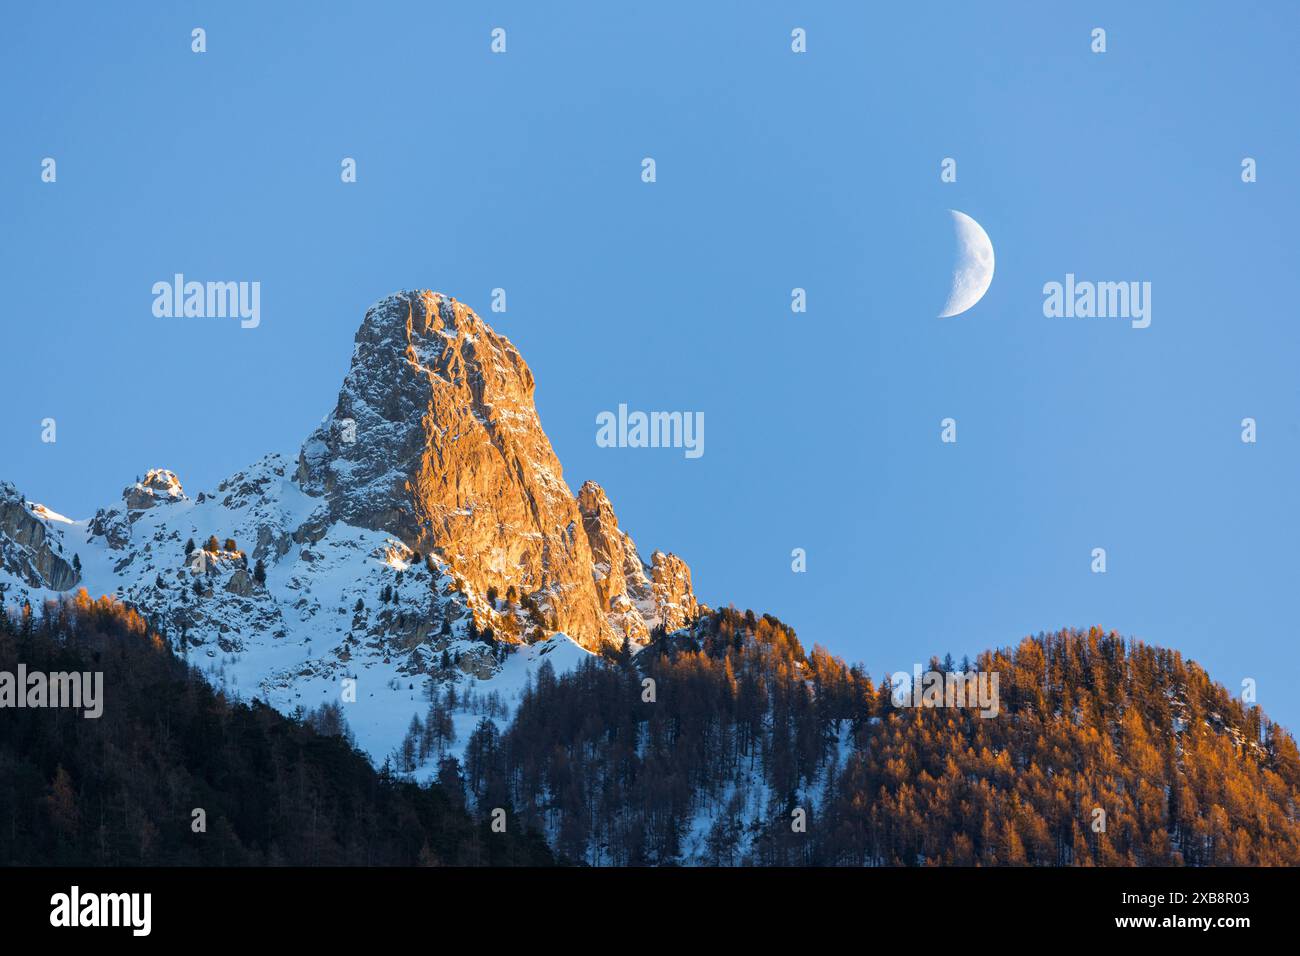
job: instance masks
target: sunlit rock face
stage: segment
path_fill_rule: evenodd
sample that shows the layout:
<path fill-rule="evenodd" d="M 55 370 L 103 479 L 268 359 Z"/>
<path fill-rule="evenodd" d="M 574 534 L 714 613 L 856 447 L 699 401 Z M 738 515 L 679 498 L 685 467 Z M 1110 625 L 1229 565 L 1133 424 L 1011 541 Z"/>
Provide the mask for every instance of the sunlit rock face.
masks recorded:
<path fill-rule="evenodd" d="M 649 566 L 642 561 L 631 537 L 620 529 L 612 506 L 603 489 L 596 482 L 588 481 L 580 489 L 578 500 L 593 557 L 597 594 L 612 629 L 621 638 L 644 644 L 656 626 L 671 631 L 681 628 L 698 615 L 699 608 L 692 589 L 689 566 L 676 555 L 655 551 Z"/>
<path fill-rule="evenodd" d="M 123 500 L 127 510 L 128 520 L 135 520 L 140 513 L 157 505 L 184 500 L 185 496 L 180 481 L 174 473 L 165 469 L 150 469 L 143 480 L 125 489 L 123 493 Z"/>
<path fill-rule="evenodd" d="M 353 359 L 334 410 L 302 447 L 297 477 L 306 493 L 325 497 L 331 518 L 361 527 L 386 531 L 417 550 L 438 555 L 473 596 L 514 591 L 538 606 L 548 631 L 561 630 L 590 649 L 626 636 L 643 641 L 656 614 L 655 593 L 629 540 L 619 532 L 607 499 L 593 524 L 573 496 L 535 410 L 533 375 L 516 348 L 461 302 L 431 291 L 391 295 L 370 308 L 356 336 Z M 664 587 L 664 595 L 681 598 L 675 587 Z"/>
<path fill-rule="evenodd" d="M 668 633 L 684 627 L 699 614 L 700 608 L 693 592 L 690 569 L 686 563 L 677 555 L 656 550 L 652 555 L 650 574 L 658 624 Z"/>
<path fill-rule="evenodd" d="M 653 608 L 652 593 L 634 544 L 628 535 L 620 531 L 612 506 L 602 488 L 594 482 L 588 480 L 580 490 L 578 498 L 584 529 L 592 554 L 594 579 L 599 603 L 611 628 L 620 638 L 626 636 L 629 640 L 644 644 L 650 632 L 644 616 Z"/>
<path fill-rule="evenodd" d="M 339 697 L 346 680 L 358 689 L 347 719 L 377 761 L 399 743 L 429 684 L 517 687 L 523 670 L 549 660 L 573 667 L 590 652 L 621 644 L 644 645 L 659 630 L 676 631 L 700 613 L 684 561 L 658 550 L 644 562 L 601 486 L 588 481 L 575 497 L 537 417 L 532 373 L 515 347 L 461 303 L 432 291 L 390 295 L 368 309 L 355 337 L 352 360 L 334 408 L 299 449 L 266 455 L 209 490 L 187 493 L 173 471 L 152 469 L 88 520 L 73 520 L 27 501 L 14 486 L 0 484 L 0 605 L 37 607 L 79 586 L 126 601 L 212 681 L 232 694 L 257 697 L 288 714 Z"/>
<path fill-rule="evenodd" d="M 643 645 L 657 628 L 683 628 L 698 612 L 689 570 L 679 557 L 658 552 L 645 564 L 599 485 L 588 481 L 575 498 L 535 411 L 533 374 L 515 347 L 463 304 L 432 291 L 392 294 L 367 309 L 335 407 L 294 455 L 271 454 L 191 498 L 174 472 L 155 468 L 124 489 L 119 500 L 82 522 L 36 510 L 11 485 L 0 501 L 0 584 L 13 599 L 43 600 L 78 583 L 72 555 L 79 552 L 87 588 L 129 601 L 187 650 L 230 666 L 237 655 L 263 695 L 299 694 L 308 683 L 383 665 L 400 674 L 491 674 L 505 658 L 503 647 L 538 643 L 560 631 L 589 651 L 626 640 Z"/>
<path fill-rule="evenodd" d="M 114 506 L 99 509 L 88 525 L 90 537 L 101 539 L 108 548 L 115 550 L 126 550 L 131 540 L 131 526 L 147 511 L 158 505 L 189 501 L 185 495 L 179 478 L 171 471 L 164 469 L 150 469 L 143 479 L 123 489 L 120 503 Z"/>

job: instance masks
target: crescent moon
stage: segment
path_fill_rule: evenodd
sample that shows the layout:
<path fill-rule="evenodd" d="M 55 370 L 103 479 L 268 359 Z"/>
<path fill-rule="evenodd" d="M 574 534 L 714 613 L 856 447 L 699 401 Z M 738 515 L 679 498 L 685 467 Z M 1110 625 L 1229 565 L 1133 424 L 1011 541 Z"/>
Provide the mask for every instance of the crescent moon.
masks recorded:
<path fill-rule="evenodd" d="M 994 252 L 992 244 L 987 234 L 977 221 L 960 211 L 950 210 L 958 246 L 951 287 L 947 301 L 939 317 L 952 317 L 967 311 L 979 302 L 990 286 L 994 273 Z"/>

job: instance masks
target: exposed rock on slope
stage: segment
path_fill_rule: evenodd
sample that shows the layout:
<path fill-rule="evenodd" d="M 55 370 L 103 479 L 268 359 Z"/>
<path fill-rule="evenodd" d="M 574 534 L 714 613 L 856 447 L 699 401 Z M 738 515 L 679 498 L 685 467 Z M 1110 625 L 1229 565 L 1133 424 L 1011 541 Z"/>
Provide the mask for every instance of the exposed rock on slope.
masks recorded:
<path fill-rule="evenodd" d="M 175 474 L 165 469 L 152 469 L 147 474 L 144 480 L 124 490 L 123 497 L 129 520 L 133 521 L 137 519 L 140 513 L 162 503 L 169 503 L 185 499 L 181 483 Z"/>
<path fill-rule="evenodd" d="M 440 556 L 475 604 L 491 588 L 503 596 L 512 589 L 538 606 L 548 629 L 562 631 L 591 648 L 627 635 L 637 641 L 646 637 L 648 620 L 659 618 L 655 597 L 629 539 L 621 535 L 602 492 L 605 512 L 589 521 L 573 497 L 534 408 L 534 377 L 517 350 L 464 304 L 430 291 L 397 293 L 371 307 L 358 333 L 352 363 L 333 412 L 303 446 L 297 477 L 306 493 L 325 497 L 331 519 L 388 532 L 415 549 Z M 695 607 L 684 564 L 665 572 L 664 606 Z M 617 550 L 617 567 L 606 571 L 611 556 L 593 557 L 593 547 Z"/>
<path fill-rule="evenodd" d="M 693 592 L 690 570 L 686 563 L 677 555 L 656 550 L 652 555 L 651 574 L 655 606 L 660 625 L 669 633 L 686 626 L 701 611 Z"/>
<path fill-rule="evenodd" d="M 79 583 L 70 556 L 79 551 L 90 590 L 115 594 L 207 656 L 246 656 L 261 693 L 272 697 L 379 662 L 398 674 L 493 674 L 503 657 L 502 644 L 534 643 L 560 631 L 589 651 L 626 638 L 643 644 L 653 628 L 679 629 L 698 613 L 687 566 L 676 556 L 657 552 L 644 564 L 599 486 L 589 482 L 575 499 L 536 414 L 533 375 L 515 347 L 461 303 L 432 291 L 390 295 L 367 310 L 335 408 L 292 458 L 273 454 L 191 499 L 173 472 L 157 468 L 123 491 L 120 501 L 82 522 L 44 518 L 10 486 L 0 501 L 0 585 L 11 588 L 7 600 L 45 597 Z M 208 537 L 237 540 L 236 549 L 206 552 Z M 263 563 L 264 585 L 253 576 L 258 561 Z"/>
<path fill-rule="evenodd" d="M 52 514 L 40 505 L 28 503 L 12 484 L 0 481 L 0 570 L 33 588 L 63 591 L 75 586 L 80 576 L 71 563 L 71 558 L 64 555 L 61 537 L 57 532 L 51 533 Z"/>
<path fill-rule="evenodd" d="M 165 469 L 152 469 L 147 472 L 145 479 L 126 487 L 122 493 L 120 505 L 99 509 L 89 523 L 88 529 L 91 536 L 101 538 L 107 547 L 113 550 L 125 550 L 130 541 L 132 526 L 144 512 L 158 505 L 187 501 L 180 482 L 174 473 Z"/>
<path fill-rule="evenodd" d="M 433 687 L 456 684 L 487 714 L 501 717 L 500 690 L 521 688 L 527 674 L 548 660 L 572 664 L 593 650 L 628 639 L 642 645 L 654 628 L 680 629 L 698 612 L 687 567 L 678 557 L 658 552 L 645 564 L 599 486 L 589 482 L 575 499 L 537 416 L 532 373 L 514 346 L 461 303 L 431 291 L 397 293 L 371 306 L 356 335 L 352 362 L 332 412 L 293 455 L 270 454 L 206 491 L 188 497 L 174 472 L 155 468 L 88 520 L 72 521 L 26 501 L 12 486 L 0 485 L 0 604 L 43 601 L 79 585 L 123 600 L 172 637 L 181 653 L 219 685 L 242 696 L 257 696 L 286 713 L 340 698 L 345 678 L 356 693 L 347 718 L 361 745 L 380 761 L 400 740 Z M 460 734 L 468 735 L 478 718 L 466 710 Z"/>
<path fill-rule="evenodd" d="M 580 489 L 578 501 L 594 562 L 593 575 L 600 604 L 606 611 L 609 624 L 616 634 L 643 644 L 657 625 L 671 631 L 681 628 L 699 612 L 692 589 L 689 567 L 675 555 L 654 551 L 651 565 L 644 564 L 630 536 L 620 530 L 611 504 L 602 488 L 589 480 Z"/>

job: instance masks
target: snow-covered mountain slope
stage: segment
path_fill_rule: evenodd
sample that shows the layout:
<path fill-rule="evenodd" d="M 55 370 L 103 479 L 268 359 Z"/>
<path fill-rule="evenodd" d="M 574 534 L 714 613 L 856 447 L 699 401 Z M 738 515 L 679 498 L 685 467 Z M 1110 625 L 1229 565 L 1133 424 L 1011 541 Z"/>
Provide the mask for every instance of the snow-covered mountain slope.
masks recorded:
<path fill-rule="evenodd" d="M 274 454 L 219 485 L 214 493 L 188 497 L 172 472 L 154 472 L 124 490 L 122 504 L 74 522 L 5 490 L 6 533 L 0 537 L 0 586 L 7 604 L 40 604 L 83 586 L 93 595 L 110 594 L 136 607 L 217 684 L 244 698 L 258 697 L 287 712 L 349 698 L 344 713 L 361 746 L 380 762 L 400 739 L 412 715 L 424 711 L 428 683 L 492 686 L 482 693 L 510 693 L 521 665 L 556 645 L 582 656 L 589 654 L 562 634 L 512 654 L 511 645 L 485 640 L 462 593 L 437 556 L 419 560 L 411 549 L 387 533 L 321 520 L 319 501 L 304 494 L 290 476 L 286 458 Z"/>
<path fill-rule="evenodd" d="M 533 376 L 515 348 L 461 303 L 429 291 L 391 295 L 368 309 L 336 407 L 294 456 L 272 454 L 192 498 L 175 472 L 157 468 L 124 489 L 120 500 L 85 520 L 72 520 L 27 500 L 14 486 L 0 483 L 0 603 L 36 605 L 81 587 L 131 603 L 197 665 L 241 697 L 259 697 L 287 712 L 355 694 L 344 713 L 360 744 L 380 761 L 397 746 L 413 715 L 425 712 L 429 684 L 478 688 L 468 697 L 507 703 L 529 671 L 548 658 L 558 670 L 600 648 L 627 639 L 635 649 L 657 627 L 676 630 L 699 612 L 686 563 L 660 551 L 645 563 L 617 521 L 603 489 L 589 481 L 577 497 L 569 490 L 532 404 Z M 456 722 L 477 721 L 472 711 L 457 711 Z"/>

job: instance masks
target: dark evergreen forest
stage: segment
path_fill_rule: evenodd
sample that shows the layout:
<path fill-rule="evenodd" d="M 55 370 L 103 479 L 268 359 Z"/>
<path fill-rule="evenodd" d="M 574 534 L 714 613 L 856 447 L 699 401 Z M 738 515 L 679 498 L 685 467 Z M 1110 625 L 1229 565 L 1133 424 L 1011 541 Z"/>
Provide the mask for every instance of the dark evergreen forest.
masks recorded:
<path fill-rule="evenodd" d="M 0 670 L 14 671 L 19 660 L 31 671 L 103 671 L 105 703 L 101 717 L 89 720 L 73 709 L 6 709 L 0 712 L 0 863 L 11 865 L 548 865 L 555 861 L 542 839 L 511 822 L 504 833 L 491 833 L 490 822 L 473 818 L 455 791 L 440 786 L 420 787 L 374 767 L 350 744 L 336 707 L 291 719 L 256 701 L 249 705 L 225 699 L 170 650 L 134 611 L 107 599 L 91 601 L 82 596 L 15 619 L 0 615 Z M 195 832 L 194 809 L 204 810 L 205 832 Z"/>

